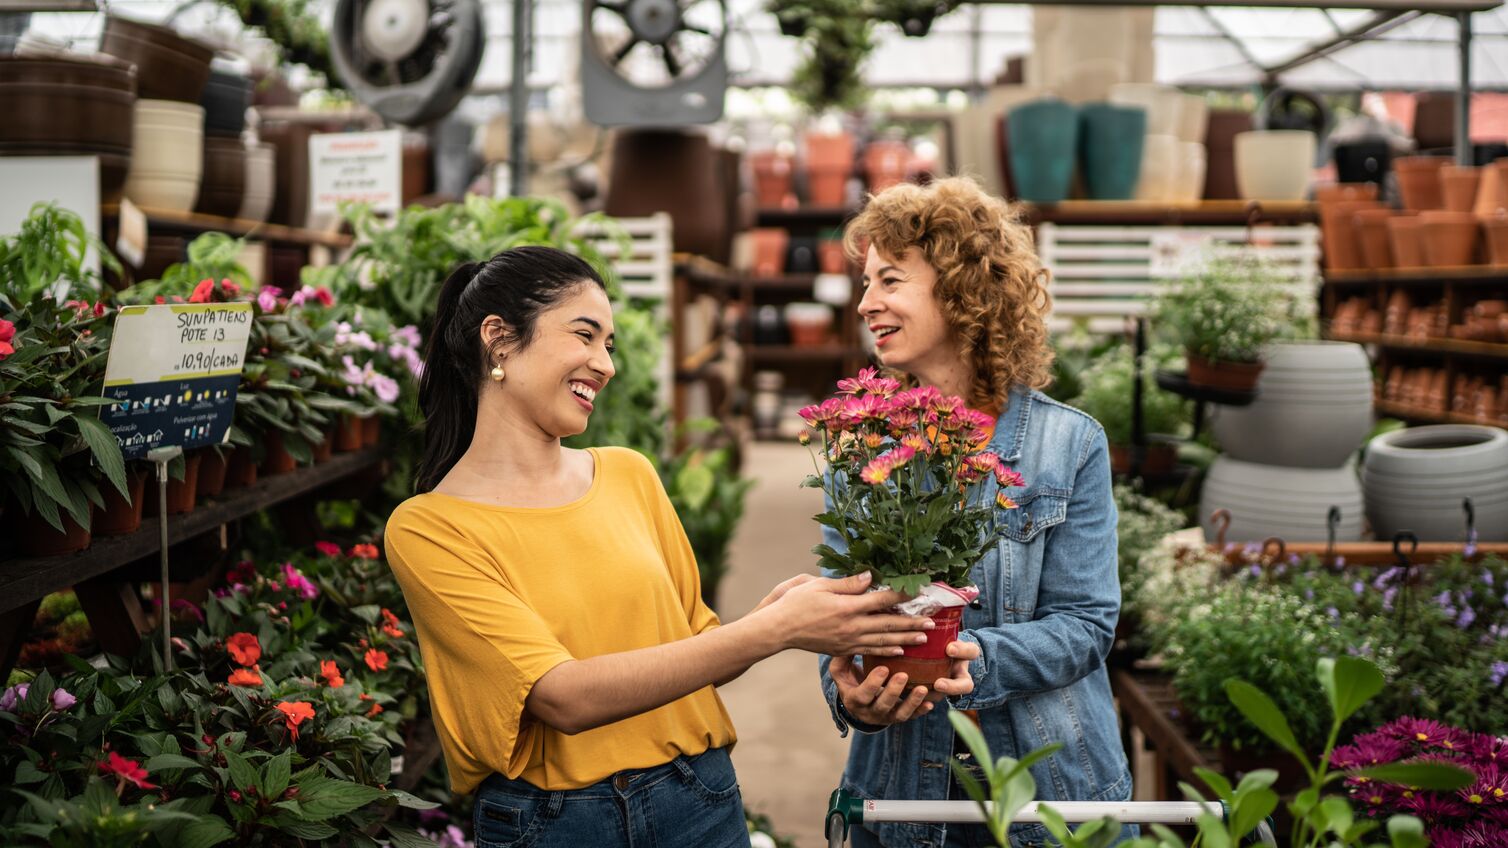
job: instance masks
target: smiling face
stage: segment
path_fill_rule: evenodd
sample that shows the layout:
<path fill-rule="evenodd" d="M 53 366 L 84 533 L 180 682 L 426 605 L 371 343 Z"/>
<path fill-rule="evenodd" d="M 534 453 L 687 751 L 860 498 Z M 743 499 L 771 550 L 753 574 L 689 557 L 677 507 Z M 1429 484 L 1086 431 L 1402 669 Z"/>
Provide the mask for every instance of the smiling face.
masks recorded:
<path fill-rule="evenodd" d="M 948 325 L 934 294 L 937 272 L 915 248 L 898 257 L 884 255 L 871 245 L 868 250 L 863 276 L 864 295 L 858 309 L 861 318 L 875 336 L 877 357 L 882 365 L 918 376 L 942 364 L 956 361 L 958 354 Z"/>
<path fill-rule="evenodd" d="M 595 400 L 616 372 L 612 359 L 614 330 L 611 302 L 601 287 L 585 282 L 557 304 L 540 312 L 535 321 L 532 340 L 520 350 L 517 346 L 497 348 L 504 355 L 500 363 L 494 359 L 489 365 L 502 364 L 506 378 L 497 384 L 488 379 L 487 386 L 497 386 L 509 414 L 518 414 L 550 437 L 565 438 L 585 431 Z M 483 346 L 498 337 L 502 320 L 490 315 L 482 324 Z"/>

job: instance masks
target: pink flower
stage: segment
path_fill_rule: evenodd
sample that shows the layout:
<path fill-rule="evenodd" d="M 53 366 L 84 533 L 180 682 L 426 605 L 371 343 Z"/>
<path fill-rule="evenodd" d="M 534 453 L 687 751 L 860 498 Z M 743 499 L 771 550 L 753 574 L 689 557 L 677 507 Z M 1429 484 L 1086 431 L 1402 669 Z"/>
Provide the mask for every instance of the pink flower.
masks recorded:
<path fill-rule="evenodd" d="M 886 482 L 894 471 L 913 459 L 916 454 L 915 450 L 904 445 L 895 448 L 875 458 L 862 470 L 860 476 L 863 481 L 871 485 L 878 485 Z"/>
<path fill-rule="evenodd" d="M 319 589 L 290 563 L 283 563 L 282 570 L 288 590 L 295 592 L 305 600 L 311 600 L 319 595 Z"/>
<path fill-rule="evenodd" d="M 919 454 L 926 455 L 930 455 L 931 451 L 931 447 L 923 435 L 914 432 L 910 432 L 901 437 L 900 444 L 905 447 L 909 448 Z"/>
<path fill-rule="evenodd" d="M 26 682 L 9 687 L 0 696 L 0 711 L 14 712 L 16 707 L 25 699 L 29 691 L 30 683 Z"/>
<path fill-rule="evenodd" d="M 204 279 L 197 284 L 190 296 L 189 303 L 202 303 L 209 302 L 215 287 L 215 282 L 211 279 Z"/>
<path fill-rule="evenodd" d="M 1023 477 L 1016 471 L 1001 464 L 995 467 L 994 471 L 998 485 L 1004 488 L 1023 487 L 1026 485 Z"/>
<path fill-rule="evenodd" d="M 12 343 L 15 335 L 15 327 L 13 323 L 4 319 L 0 319 L 0 360 L 4 359 L 16 351 Z"/>
<path fill-rule="evenodd" d="M 397 328 L 391 331 L 390 337 L 395 341 L 405 344 L 408 348 L 417 348 L 421 346 L 422 340 L 417 326 L 413 325 L 408 325 L 403 327 Z"/>
<path fill-rule="evenodd" d="M 256 300 L 258 307 L 264 312 L 270 313 L 277 310 L 279 303 L 279 297 L 282 293 L 281 289 L 271 286 L 263 286 L 259 291 Z"/>
<path fill-rule="evenodd" d="M 68 709 L 77 703 L 77 698 L 61 688 L 57 688 L 52 692 L 51 699 L 52 708 L 56 711 L 60 712 Z"/>
<path fill-rule="evenodd" d="M 847 395 L 854 395 L 862 389 L 864 381 L 876 378 L 879 370 L 875 368 L 863 368 L 856 378 L 844 378 L 839 380 L 837 384 L 837 393 Z"/>
<path fill-rule="evenodd" d="M 316 541 L 315 548 L 320 555 L 328 557 L 339 557 L 341 554 L 341 548 L 337 545 L 333 543 L 325 541 Z"/>
<path fill-rule="evenodd" d="M 830 397 L 818 404 L 805 407 L 798 411 L 798 415 L 811 427 L 823 427 L 838 416 L 843 406 L 842 398 Z"/>
<path fill-rule="evenodd" d="M 368 382 L 380 401 L 391 404 L 397 401 L 400 395 L 400 387 L 397 381 L 385 375 L 373 373 L 369 378 Z"/>
<path fill-rule="evenodd" d="M 323 306 L 327 307 L 333 305 L 334 301 L 333 295 L 326 287 L 318 287 L 313 290 L 313 295 L 318 302 Z"/>

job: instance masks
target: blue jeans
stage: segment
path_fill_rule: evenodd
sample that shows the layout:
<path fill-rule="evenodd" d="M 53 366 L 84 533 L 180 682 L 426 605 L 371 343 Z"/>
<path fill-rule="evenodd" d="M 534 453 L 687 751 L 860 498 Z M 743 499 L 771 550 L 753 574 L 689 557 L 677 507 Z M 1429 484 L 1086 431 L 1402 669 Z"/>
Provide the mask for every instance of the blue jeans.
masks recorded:
<path fill-rule="evenodd" d="M 477 792 L 473 816 L 477 848 L 727 848 L 748 846 L 749 840 L 739 789 L 731 760 L 725 749 L 712 749 L 696 757 L 680 757 L 657 767 L 622 771 L 598 783 L 577 790 L 549 791 L 495 773 L 482 783 Z"/>

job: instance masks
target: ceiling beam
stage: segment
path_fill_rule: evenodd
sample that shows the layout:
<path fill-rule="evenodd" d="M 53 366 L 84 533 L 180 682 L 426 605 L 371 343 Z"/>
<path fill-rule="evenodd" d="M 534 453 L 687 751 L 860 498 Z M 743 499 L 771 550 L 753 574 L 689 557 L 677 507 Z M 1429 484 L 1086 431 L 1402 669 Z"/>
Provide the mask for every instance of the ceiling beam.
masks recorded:
<path fill-rule="evenodd" d="M 1263 65 L 1240 38 L 1236 37 L 1219 19 L 1215 17 L 1208 7 L 1197 7 L 1200 14 L 1216 32 L 1220 36 L 1232 45 L 1243 58 L 1255 69 L 1260 72 L 1265 70 Z"/>
<path fill-rule="evenodd" d="M 1268 81 L 1274 80 L 1278 75 L 1326 57 L 1356 42 L 1375 38 L 1420 16 L 1419 11 L 1380 10 L 1359 24 L 1305 50 L 1292 58 L 1263 69 Z"/>

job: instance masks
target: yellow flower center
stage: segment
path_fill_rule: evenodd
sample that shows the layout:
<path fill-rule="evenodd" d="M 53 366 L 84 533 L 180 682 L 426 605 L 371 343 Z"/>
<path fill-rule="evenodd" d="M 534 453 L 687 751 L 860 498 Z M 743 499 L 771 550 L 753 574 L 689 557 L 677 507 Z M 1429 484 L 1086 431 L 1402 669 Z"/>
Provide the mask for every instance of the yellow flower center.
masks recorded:
<path fill-rule="evenodd" d="M 1454 749 L 1453 743 L 1449 740 L 1443 740 L 1443 746 L 1449 749 Z"/>
<path fill-rule="evenodd" d="M 1402 795 L 1406 798 L 1414 798 L 1414 792 L 1406 790 Z"/>
<path fill-rule="evenodd" d="M 1500 798 L 1505 795 L 1505 791 L 1501 788 L 1494 788 L 1493 793 L 1495 797 Z"/>
<path fill-rule="evenodd" d="M 1483 797 L 1478 794 L 1471 794 L 1468 799 L 1469 802 L 1475 804 L 1479 804 L 1483 802 Z"/>
<path fill-rule="evenodd" d="M 1381 796 L 1375 795 L 1369 798 L 1370 803 L 1375 804 L 1380 804 L 1382 800 Z"/>
<path fill-rule="evenodd" d="M 1416 739 L 1419 741 L 1427 741 L 1428 735 L 1422 732 L 1416 732 Z"/>

